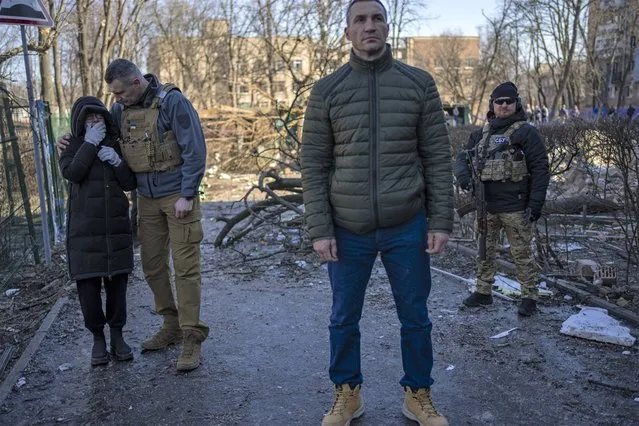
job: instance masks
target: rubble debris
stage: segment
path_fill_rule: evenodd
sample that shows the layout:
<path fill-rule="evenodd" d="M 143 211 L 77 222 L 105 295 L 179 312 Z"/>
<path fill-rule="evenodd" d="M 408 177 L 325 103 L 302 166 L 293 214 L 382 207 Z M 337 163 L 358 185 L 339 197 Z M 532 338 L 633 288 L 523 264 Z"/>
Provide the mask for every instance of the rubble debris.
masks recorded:
<path fill-rule="evenodd" d="M 446 369 L 446 371 L 451 371 L 455 369 L 455 366 L 453 365 L 449 365 Z"/>
<path fill-rule="evenodd" d="M 608 315 L 608 310 L 601 308 L 581 306 L 581 311 L 569 317 L 562 325 L 560 333 L 571 336 L 580 338 L 630 347 L 634 344 L 636 340 L 630 333 L 629 328 L 620 325 L 618 321 Z"/>
<path fill-rule="evenodd" d="M 574 266 L 576 275 L 589 281 L 593 281 L 594 276 L 595 272 L 599 270 L 599 265 L 596 261 L 589 259 L 577 259 Z"/>
<path fill-rule="evenodd" d="M 617 281 L 617 272 L 615 267 L 611 265 L 602 265 L 599 269 L 595 271 L 593 281 L 595 284 L 602 285 L 607 287 L 611 287 L 615 285 Z"/>
<path fill-rule="evenodd" d="M 9 297 L 13 297 L 19 294 L 20 290 L 21 289 L 13 288 L 5 291 L 5 296 Z"/>
<path fill-rule="evenodd" d="M 507 336 L 513 331 L 519 329 L 516 327 L 510 329 L 492 336 L 491 335 L 490 339 L 499 339 Z"/>
<path fill-rule="evenodd" d="M 624 308 L 630 306 L 630 302 L 624 298 L 622 297 L 620 297 L 616 302 L 617 305 Z"/>
<path fill-rule="evenodd" d="M 17 387 L 15 388 L 19 388 L 25 385 L 26 384 L 26 380 L 25 377 L 20 377 L 17 382 L 15 386 Z"/>
<path fill-rule="evenodd" d="M 73 366 L 69 363 L 62 363 L 58 368 L 58 370 L 63 372 L 64 371 L 70 370 L 72 367 Z"/>
<path fill-rule="evenodd" d="M 502 275 L 498 274 L 495 277 L 495 281 L 493 285 L 493 291 L 500 293 L 507 296 L 516 297 L 521 297 L 521 287 L 520 283 L 515 280 L 510 279 Z M 552 296 L 553 294 L 551 290 L 547 288 L 546 284 L 543 280 L 538 286 L 539 296 Z"/>

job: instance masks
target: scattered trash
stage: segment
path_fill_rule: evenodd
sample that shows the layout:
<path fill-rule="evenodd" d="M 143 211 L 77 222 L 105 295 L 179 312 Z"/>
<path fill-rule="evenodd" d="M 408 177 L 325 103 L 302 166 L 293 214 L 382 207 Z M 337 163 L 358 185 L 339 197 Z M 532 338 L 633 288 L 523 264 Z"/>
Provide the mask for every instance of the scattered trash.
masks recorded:
<path fill-rule="evenodd" d="M 554 247 L 555 251 L 568 252 L 582 250 L 586 247 L 584 247 L 580 244 L 577 242 L 571 242 L 573 243 L 564 244 L 560 243 L 554 244 Z"/>
<path fill-rule="evenodd" d="M 14 289 L 9 289 L 5 291 L 5 295 L 8 297 L 12 297 L 18 295 L 20 291 L 20 289 L 12 288 Z"/>
<path fill-rule="evenodd" d="M 635 402 L 639 402 L 639 397 L 638 397 L 634 399 Z"/>
<path fill-rule="evenodd" d="M 623 350 L 622 355 L 631 355 L 631 352 L 629 351 L 624 351 Z"/>
<path fill-rule="evenodd" d="M 130 405 L 128 409 L 131 410 L 134 408 L 131 406 Z"/>
<path fill-rule="evenodd" d="M 565 295 L 563 298 L 564 300 L 569 301 L 574 300 L 572 299 L 574 298 L 569 295 Z"/>
<path fill-rule="evenodd" d="M 297 213 L 291 210 L 289 210 L 281 214 L 281 219 L 283 222 L 287 222 L 294 219 L 299 216 Z"/>
<path fill-rule="evenodd" d="M 507 336 L 513 331 L 518 329 L 519 328 L 515 327 L 513 328 L 512 328 L 503 332 L 502 332 L 490 337 L 490 339 L 499 339 Z"/>
<path fill-rule="evenodd" d="M 69 363 L 62 363 L 58 368 L 59 371 L 66 371 L 71 369 L 72 367 L 73 366 Z"/>
<path fill-rule="evenodd" d="M 495 275 L 495 281 L 492 287 L 495 292 L 508 296 L 515 297 L 521 297 L 521 286 L 519 282 L 498 274 L 499 275 Z M 545 282 L 540 282 L 538 288 L 539 296 L 553 296 L 552 290 L 548 289 Z"/>
<path fill-rule="evenodd" d="M 451 371 L 455 369 L 455 366 L 453 365 L 449 365 L 446 369 L 446 371 Z"/>
<path fill-rule="evenodd" d="M 634 344 L 636 340 L 630 333 L 629 329 L 620 325 L 620 322 L 609 316 L 606 309 L 585 306 L 581 306 L 581 311 L 569 317 L 562 325 L 560 333 L 571 336 L 607 343 L 618 344 L 624 346 L 630 347 Z"/>
<path fill-rule="evenodd" d="M 15 388 L 19 388 L 25 385 L 26 384 L 26 380 L 25 377 L 20 377 L 17 382 L 15 386 L 17 387 Z"/>
<path fill-rule="evenodd" d="M 298 267 L 305 270 L 309 270 L 313 268 L 305 261 L 303 260 L 298 260 L 294 262 Z"/>

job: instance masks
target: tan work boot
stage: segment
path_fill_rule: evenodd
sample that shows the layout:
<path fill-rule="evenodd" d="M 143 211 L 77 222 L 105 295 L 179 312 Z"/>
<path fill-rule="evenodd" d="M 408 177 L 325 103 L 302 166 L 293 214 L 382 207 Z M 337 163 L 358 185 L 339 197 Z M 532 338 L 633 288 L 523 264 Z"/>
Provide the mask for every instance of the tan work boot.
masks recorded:
<path fill-rule="evenodd" d="M 405 387 L 405 399 L 402 411 L 405 416 L 410 419 L 419 423 L 420 426 L 448 426 L 448 422 L 445 417 L 440 414 L 436 409 L 432 401 L 431 392 L 429 388 L 421 388 L 414 392 L 409 387 Z"/>
<path fill-rule="evenodd" d="M 184 330 L 184 342 L 182 350 L 177 362 L 177 371 L 189 371 L 195 369 L 200 366 L 201 346 L 202 339 L 199 332 L 192 330 Z"/>
<path fill-rule="evenodd" d="M 170 316 L 168 315 L 164 317 L 164 321 L 162 326 L 158 332 L 148 339 L 141 343 L 141 347 L 142 351 L 153 351 L 162 349 L 170 345 L 177 344 L 182 341 L 182 332 L 179 325 L 177 316 Z"/>
<path fill-rule="evenodd" d="M 364 412 L 363 400 L 361 396 L 361 385 L 357 385 L 353 390 L 347 383 L 340 386 L 336 386 L 336 393 L 335 400 L 331 409 L 324 417 L 322 422 L 322 426 L 349 426 L 352 420 L 361 416 Z"/>

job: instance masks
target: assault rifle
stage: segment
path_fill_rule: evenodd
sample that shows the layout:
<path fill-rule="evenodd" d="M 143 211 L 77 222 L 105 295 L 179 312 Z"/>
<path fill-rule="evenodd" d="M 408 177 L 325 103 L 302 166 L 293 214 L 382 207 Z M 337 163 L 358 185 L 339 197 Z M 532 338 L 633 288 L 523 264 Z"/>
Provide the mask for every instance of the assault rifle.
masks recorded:
<path fill-rule="evenodd" d="M 471 170 L 473 185 L 473 195 L 475 200 L 476 208 L 477 227 L 479 236 L 478 259 L 483 262 L 486 258 L 486 247 L 487 225 L 487 205 L 485 195 L 485 187 L 483 182 L 481 179 L 481 170 L 483 169 L 486 159 L 486 150 L 480 153 L 478 151 L 475 155 L 479 155 L 476 168 L 471 155 L 468 155 L 468 163 Z"/>

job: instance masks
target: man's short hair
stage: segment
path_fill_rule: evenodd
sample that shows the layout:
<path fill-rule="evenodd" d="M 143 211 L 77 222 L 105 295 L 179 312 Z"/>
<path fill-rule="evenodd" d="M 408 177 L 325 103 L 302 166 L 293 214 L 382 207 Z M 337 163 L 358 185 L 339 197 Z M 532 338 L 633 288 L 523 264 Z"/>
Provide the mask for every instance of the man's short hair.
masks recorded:
<path fill-rule="evenodd" d="M 357 3 L 362 2 L 375 2 L 379 4 L 382 8 L 384 12 L 384 16 L 386 21 L 388 21 L 388 14 L 385 6 L 382 2 L 381 0 L 351 0 L 348 7 L 346 15 L 346 21 L 347 27 L 350 23 L 350 19 L 352 6 Z"/>
<path fill-rule="evenodd" d="M 116 59 L 109 64 L 105 72 L 104 80 L 107 84 L 111 84 L 115 80 L 126 81 L 133 77 L 141 76 L 141 73 L 138 67 L 132 62 L 128 60 L 124 59 Z"/>

